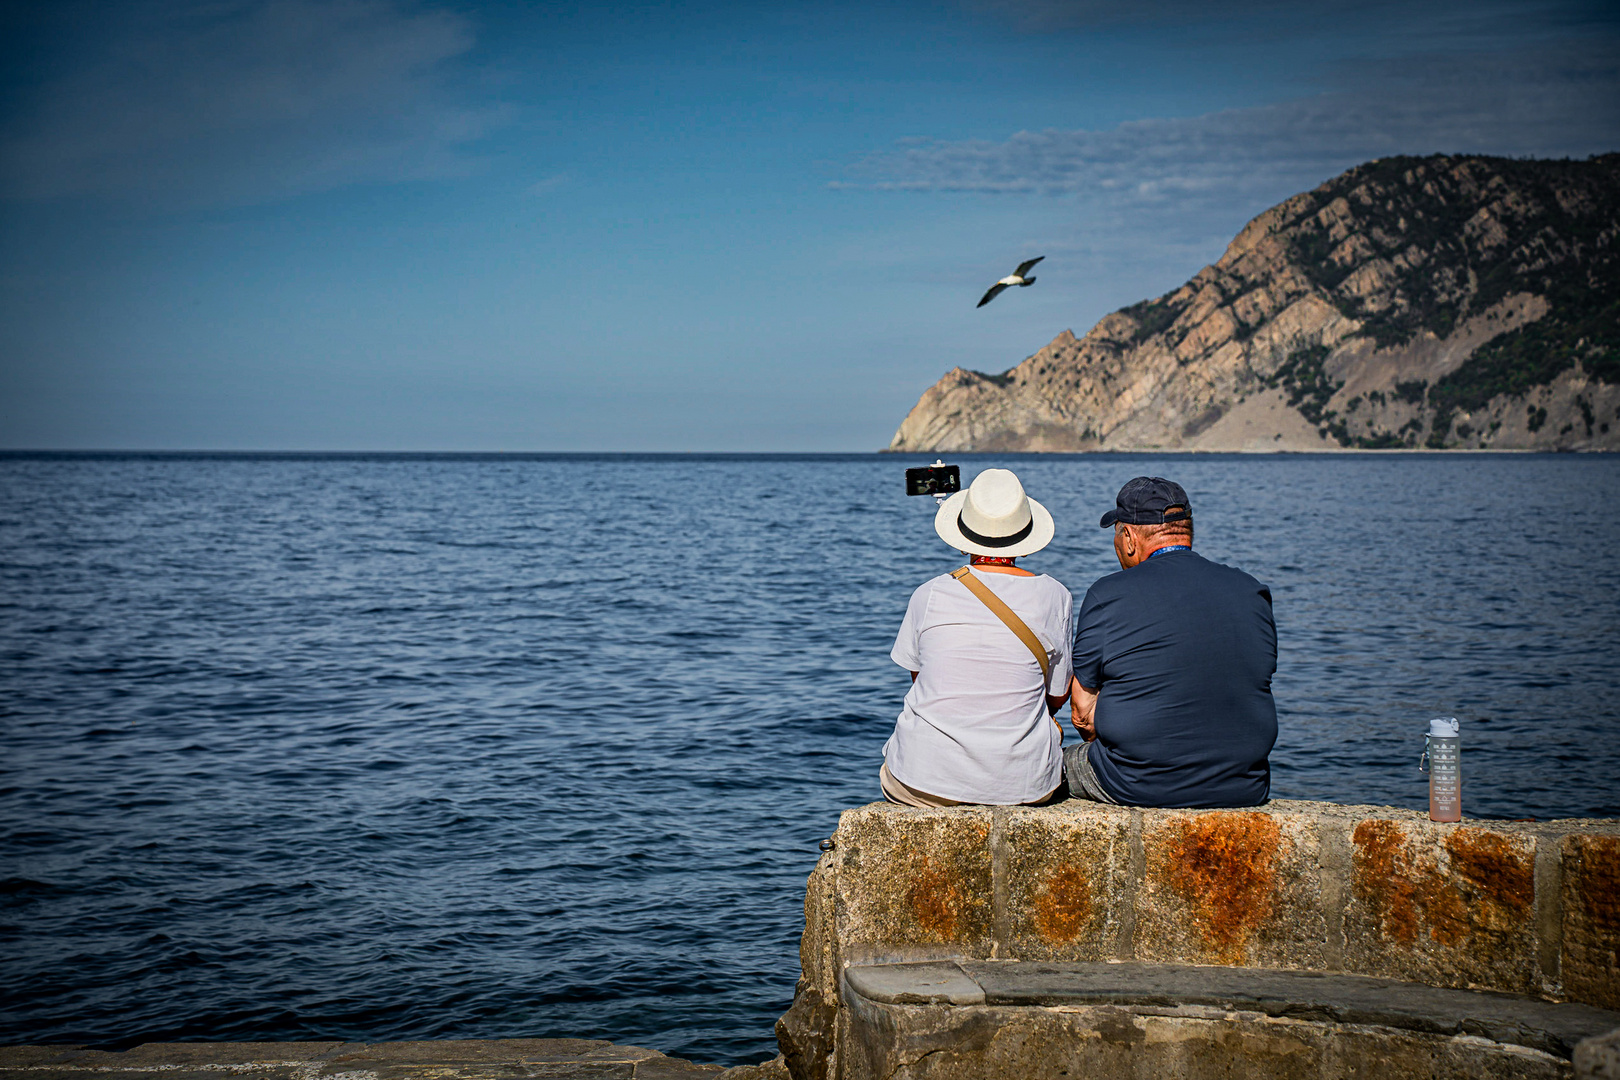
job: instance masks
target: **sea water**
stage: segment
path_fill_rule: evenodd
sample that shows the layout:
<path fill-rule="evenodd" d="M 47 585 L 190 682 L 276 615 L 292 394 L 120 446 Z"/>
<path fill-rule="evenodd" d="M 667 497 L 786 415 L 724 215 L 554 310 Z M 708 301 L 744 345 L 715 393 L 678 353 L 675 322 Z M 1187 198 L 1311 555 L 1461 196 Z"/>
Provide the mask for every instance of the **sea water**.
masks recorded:
<path fill-rule="evenodd" d="M 132 1042 L 186 1039 L 600 1037 L 728 1064 L 772 1055 L 771 1025 L 792 998 L 804 879 L 842 808 L 877 798 L 879 754 L 909 680 L 887 655 L 911 589 L 960 561 L 932 535 L 933 501 L 903 496 L 902 470 L 923 456 L 0 456 L 0 1042 Z M 1468 815 L 1516 818 L 1620 814 L 1620 562 L 1614 554 L 1620 463 L 1614 456 L 1369 454 L 1306 456 L 959 456 L 965 480 L 991 464 L 1014 468 L 1059 523 L 1052 547 L 1025 562 L 1077 592 L 1118 566 L 1098 518 L 1131 475 L 1168 475 L 1191 492 L 1199 550 L 1271 585 L 1280 640 L 1273 795 L 1426 807 L 1426 779 L 1416 766 L 1428 717 L 1456 714 L 1468 730 Z"/>

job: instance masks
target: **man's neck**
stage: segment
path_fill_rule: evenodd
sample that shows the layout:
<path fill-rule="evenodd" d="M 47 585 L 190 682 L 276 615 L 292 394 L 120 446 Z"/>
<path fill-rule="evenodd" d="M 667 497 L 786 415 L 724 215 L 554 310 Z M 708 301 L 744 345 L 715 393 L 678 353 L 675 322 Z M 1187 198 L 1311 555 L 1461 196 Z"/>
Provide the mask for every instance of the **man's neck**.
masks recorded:
<path fill-rule="evenodd" d="M 1177 551 L 1191 551 L 1191 544 L 1183 541 L 1172 541 L 1157 545 L 1150 550 L 1144 558 L 1144 561 L 1162 553 Z"/>
<path fill-rule="evenodd" d="M 1125 556 L 1121 554 L 1122 567 L 1129 568 L 1144 564 L 1157 552 L 1167 548 L 1176 547 L 1184 547 L 1190 549 L 1191 545 L 1189 540 L 1184 536 L 1172 536 L 1144 542 L 1137 551 L 1136 555 L 1127 562 Z"/>

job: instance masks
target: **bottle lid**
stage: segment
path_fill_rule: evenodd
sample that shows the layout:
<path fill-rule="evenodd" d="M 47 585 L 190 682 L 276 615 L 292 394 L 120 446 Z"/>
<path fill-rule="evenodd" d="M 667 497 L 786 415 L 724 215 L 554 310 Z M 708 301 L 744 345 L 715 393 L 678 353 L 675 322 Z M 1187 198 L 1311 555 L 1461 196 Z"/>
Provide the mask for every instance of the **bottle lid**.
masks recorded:
<path fill-rule="evenodd" d="M 1460 738 L 1460 723 L 1455 717 L 1441 717 L 1431 719 L 1428 733 L 1431 738 Z"/>

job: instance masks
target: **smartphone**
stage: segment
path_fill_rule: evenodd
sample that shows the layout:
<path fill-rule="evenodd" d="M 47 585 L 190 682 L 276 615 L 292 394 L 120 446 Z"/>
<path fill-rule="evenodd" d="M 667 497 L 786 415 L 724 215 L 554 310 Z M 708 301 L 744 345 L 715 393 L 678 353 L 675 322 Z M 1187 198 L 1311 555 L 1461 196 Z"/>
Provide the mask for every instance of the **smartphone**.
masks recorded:
<path fill-rule="evenodd" d="M 907 468 L 906 473 L 906 492 L 908 496 L 929 495 L 947 495 L 960 491 L 960 471 L 957 465 L 938 465 L 916 468 Z"/>

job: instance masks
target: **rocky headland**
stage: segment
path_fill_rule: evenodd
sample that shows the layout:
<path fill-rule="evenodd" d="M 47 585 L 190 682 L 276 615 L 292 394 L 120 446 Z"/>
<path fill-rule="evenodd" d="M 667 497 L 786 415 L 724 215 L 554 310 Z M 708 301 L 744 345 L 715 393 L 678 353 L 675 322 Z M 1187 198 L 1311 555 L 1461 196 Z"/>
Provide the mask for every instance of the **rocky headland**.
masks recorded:
<path fill-rule="evenodd" d="M 924 393 L 891 440 L 891 451 L 967 451 L 1443 449 L 1613 450 L 1620 447 L 1620 152 L 1580 161 L 1519 160 L 1476 156 L 1399 157 L 1363 164 L 1256 217 L 1231 242 L 1222 258 L 1170 293 L 1108 315 L 1081 338 L 1066 330 L 1034 355 L 998 375 L 955 368 Z"/>

